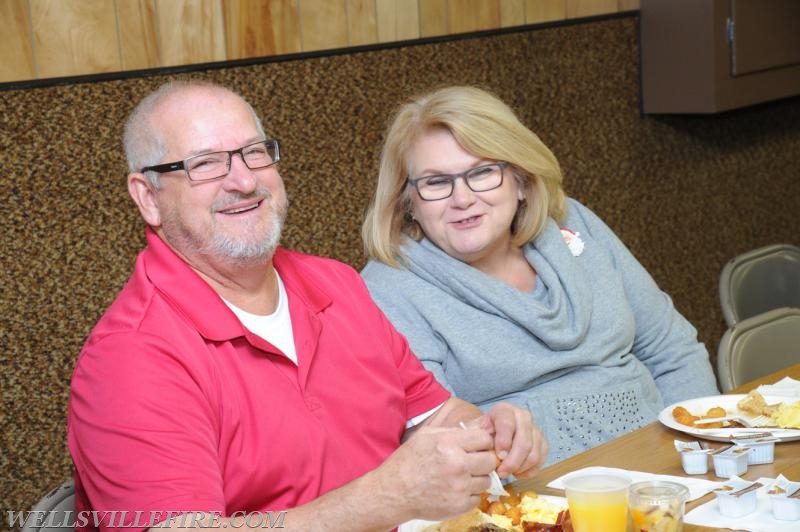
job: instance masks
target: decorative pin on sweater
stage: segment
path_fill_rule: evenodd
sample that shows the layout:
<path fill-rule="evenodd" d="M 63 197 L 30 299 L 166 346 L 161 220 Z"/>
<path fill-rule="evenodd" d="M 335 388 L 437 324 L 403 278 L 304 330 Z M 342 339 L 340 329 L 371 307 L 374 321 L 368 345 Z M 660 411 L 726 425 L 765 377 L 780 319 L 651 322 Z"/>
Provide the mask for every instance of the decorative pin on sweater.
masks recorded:
<path fill-rule="evenodd" d="M 573 256 L 579 256 L 583 252 L 584 248 L 584 242 L 580 237 L 580 233 L 571 230 L 567 228 L 562 227 L 561 232 L 566 244 Z"/>

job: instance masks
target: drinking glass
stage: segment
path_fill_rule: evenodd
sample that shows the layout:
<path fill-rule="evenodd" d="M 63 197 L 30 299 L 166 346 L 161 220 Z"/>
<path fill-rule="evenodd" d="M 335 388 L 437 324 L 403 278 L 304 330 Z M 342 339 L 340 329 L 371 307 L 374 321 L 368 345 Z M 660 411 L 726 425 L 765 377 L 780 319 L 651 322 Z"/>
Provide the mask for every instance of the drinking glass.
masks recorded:
<path fill-rule="evenodd" d="M 630 498 L 629 502 L 634 532 L 681 532 L 683 528 L 684 507 L 689 493 L 687 488 L 683 485 L 678 483 L 665 481 L 644 481 L 630 485 Z"/>
<path fill-rule="evenodd" d="M 628 502 L 630 479 L 622 475 L 590 473 L 571 476 L 564 479 L 564 485 L 574 532 L 626 532 L 628 523 Z"/>

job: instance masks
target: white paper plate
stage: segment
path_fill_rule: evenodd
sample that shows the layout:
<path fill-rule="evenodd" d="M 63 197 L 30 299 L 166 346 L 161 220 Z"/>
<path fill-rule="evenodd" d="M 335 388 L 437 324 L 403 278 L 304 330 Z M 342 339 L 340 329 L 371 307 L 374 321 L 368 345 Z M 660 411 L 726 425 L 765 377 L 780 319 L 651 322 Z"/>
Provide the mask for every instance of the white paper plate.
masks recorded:
<path fill-rule="evenodd" d="M 438 523 L 438 521 L 416 520 L 412 520 L 400 525 L 397 532 L 420 532 L 429 526 Z M 567 507 L 567 500 L 563 497 L 538 494 L 539 497 L 559 505 L 566 509 Z"/>
<path fill-rule="evenodd" d="M 713 429 L 701 429 L 680 424 L 672 417 L 672 410 L 678 406 L 682 406 L 694 415 L 704 415 L 708 409 L 718 406 L 724 408 L 729 415 L 741 414 L 749 417 L 753 416 L 737 409 L 737 403 L 746 396 L 742 394 L 721 395 L 698 398 L 679 402 L 665 408 L 659 413 L 658 420 L 665 426 L 700 438 L 715 441 L 731 441 L 732 436 L 741 435 L 750 432 L 770 432 L 783 441 L 789 441 L 800 440 L 800 429 L 760 428 L 735 428 Z M 768 404 L 786 402 L 786 397 L 771 396 L 767 395 L 763 397 Z"/>

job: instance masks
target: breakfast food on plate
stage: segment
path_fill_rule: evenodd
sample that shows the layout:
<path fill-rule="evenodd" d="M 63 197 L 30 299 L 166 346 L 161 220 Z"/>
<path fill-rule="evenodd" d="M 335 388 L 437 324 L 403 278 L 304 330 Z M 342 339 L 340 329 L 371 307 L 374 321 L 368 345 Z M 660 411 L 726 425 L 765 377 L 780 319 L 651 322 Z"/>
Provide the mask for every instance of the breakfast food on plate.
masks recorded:
<path fill-rule="evenodd" d="M 757 391 L 757 390 L 753 390 L 737 403 L 737 407 L 748 414 L 772 416 L 779 405 L 768 405 L 763 396 Z"/>
<path fill-rule="evenodd" d="M 672 413 L 673 417 L 678 423 L 689 426 L 694 426 L 694 422 L 700 418 L 691 414 L 687 409 L 682 406 L 678 406 L 673 409 Z"/>
<path fill-rule="evenodd" d="M 766 416 L 772 420 L 765 424 L 759 424 L 759 426 L 787 428 L 800 428 L 800 400 L 793 403 L 782 403 L 768 404 L 764 397 L 756 390 L 753 390 L 735 404 L 738 410 L 730 413 L 731 414 L 745 414 L 751 416 Z M 733 420 L 705 423 L 697 423 L 701 420 L 724 417 L 729 414 L 725 409 L 719 406 L 712 407 L 704 414 L 695 415 L 683 406 L 679 405 L 672 409 L 672 415 L 676 422 L 689 427 L 712 429 L 713 428 L 740 428 L 744 426 Z"/>
<path fill-rule="evenodd" d="M 422 532 L 464 532 L 470 530 L 476 526 L 480 526 L 483 522 L 481 512 L 478 508 L 474 508 L 468 512 L 451 519 L 426 527 Z"/>
<path fill-rule="evenodd" d="M 752 390 L 747 396 L 737 403 L 738 408 L 750 414 L 769 416 L 774 423 L 769 424 L 782 428 L 800 428 L 800 401 L 796 401 L 792 403 L 784 403 L 782 402 L 770 405 L 758 391 Z"/>
<path fill-rule="evenodd" d="M 707 423 L 701 425 L 696 423 L 699 420 L 717 418 L 726 416 L 727 412 L 724 408 L 717 406 L 711 408 L 703 415 L 698 416 L 694 415 L 682 406 L 676 406 L 672 412 L 673 418 L 679 423 L 687 426 L 703 428 L 741 427 L 735 422 L 727 421 L 723 421 Z"/>
<path fill-rule="evenodd" d="M 477 508 L 454 518 L 427 527 L 422 532 L 537 532 L 541 531 L 562 532 L 572 532 L 568 509 L 564 506 L 540 497 L 534 491 L 527 491 L 517 494 L 510 485 L 505 487 L 510 495 L 491 501 L 486 493 Z"/>
<path fill-rule="evenodd" d="M 800 428 L 800 401 L 795 402 L 790 404 L 781 402 L 771 416 L 777 426 L 783 428 Z"/>

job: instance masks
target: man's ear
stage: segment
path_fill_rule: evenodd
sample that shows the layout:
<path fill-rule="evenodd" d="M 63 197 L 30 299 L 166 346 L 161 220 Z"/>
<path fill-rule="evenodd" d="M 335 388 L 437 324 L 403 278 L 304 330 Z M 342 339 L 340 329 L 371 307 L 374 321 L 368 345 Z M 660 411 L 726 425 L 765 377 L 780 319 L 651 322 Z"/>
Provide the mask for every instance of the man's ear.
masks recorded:
<path fill-rule="evenodd" d="M 153 186 L 143 173 L 135 172 L 128 174 L 127 182 L 129 193 L 136 204 L 144 220 L 150 226 L 157 227 L 161 225 L 161 218 L 160 211 Z"/>

